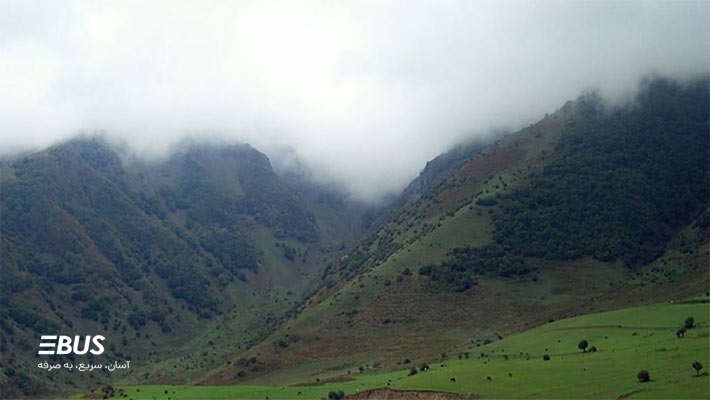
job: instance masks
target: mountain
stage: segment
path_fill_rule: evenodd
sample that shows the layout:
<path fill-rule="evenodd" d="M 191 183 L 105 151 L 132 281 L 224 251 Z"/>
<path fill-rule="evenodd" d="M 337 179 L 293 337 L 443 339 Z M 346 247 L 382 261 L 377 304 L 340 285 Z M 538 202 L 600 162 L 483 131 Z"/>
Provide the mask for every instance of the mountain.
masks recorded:
<path fill-rule="evenodd" d="M 349 380 L 353 375 L 402 370 L 424 363 L 444 363 L 451 358 L 467 358 L 479 348 L 495 349 L 502 338 L 560 319 L 595 312 L 692 297 L 710 291 L 709 222 L 710 97 L 708 77 L 682 82 L 661 78 L 644 80 L 634 101 L 612 106 L 593 93 L 582 96 L 528 127 L 489 143 L 469 143 L 433 159 L 394 202 L 377 208 L 355 203 L 337 187 L 315 182 L 302 173 L 275 173 L 268 157 L 247 145 L 214 145 L 187 143 L 164 161 L 137 161 L 96 137 L 81 137 L 39 152 L 0 161 L 0 360 L 2 397 L 47 396 L 88 391 L 110 384 L 211 384 L 308 385 Z M 105 335 L 106 353 L 100 356 L 38 356 L 40 334 L 72 335 Z M 62 362 L 131 360 L 130 371 L 76 373 L 35 369 L 39 361 Z"/>
<path fill-rule="evenodd" d="M 384 224 L 395 214 L 399 212 L 405 207 L 418 200 L 435 186 L 441 184 L 470 158 L 484 148 L 487 141 L 480 139 L 476 139 L 457 144 L 447 151 L 428 161 L 418 175 L 404 189 L 400 194 L 387 199 L 382 206 L 371 209 L 364 215 L 365 228 L 378 227 Z"/>
<path fill-rule="evenodd" d="M 486 147 L 486 141 L 478 140 L 473 140 L 466 143 L 458 144 L 444 153 L 427 162 L 424 168 L 416 178 L 410 182 L 400 195 L 398 200 L 395 204 L 395 206 L 401 207 L 417 200 L 429 191 L 437 184 L 441 183 L 456 171 L 472 157 Z"/>
<path fill-rule="evenodd" d="M 387 223 L 323 272 L 320 291 L 309 299 L 302 314 L 280 325 L 276 332 L 255 347 L 235 353 L 229 362 L 201 379 L 200 383 L 297 384 L 319 381 L 348 380 L 348 375 L 401 369 L 475 351 L 477 347 L 549 321 L 587 313 L 694 296 L 708 292 L 708 215 L 709 103 L 708 78 L 684 82 L 658 78 L 644 80 L 634 101 L 623 105 L 607 105 L 594 93 L 582 96 L 531 126 L 501 139 L 474 155 L 444 180 L 401 209 Z M 270 368 L 252 368 L 249 358 Z"/>
<path fill-rule="evenodd" d="M 39 335 L 57 332 L 70 335 L 103 334 L 109 338 L 106 356 L 132 359 L 135 365 L 144 364 L 143 379 L 153 376 L 179 381 L 215 364 L 222 354 L 258 340 L 279 319 L 295 309 L 325 263 L 359 238 L 360 214 L 343 209 L 334 217 L 322 217 L 329 209 L 321 204 L 309 204 L 307 197 L 274 173 L 266 156 L 247 145 L 188 145 L 165 161 L 123 163 L 120 154 L 98 138 L 79 138 L 44 151 L 2 163 L 2 220 L 2 363 L 14 373 L 2 375 L 4 392 L 13 395 L 45 394 L 84 384 L 71 374 L 47 381 L 32 365 Z M 202 359 L 201 345 L 212 348 L 213 360 L 185 361 L 193 357 Z M 110 376 L 95 376 L 91 383 L 109 382 Z M 183 362 L 179 374 L 173 368 L 174 357 Z"/>

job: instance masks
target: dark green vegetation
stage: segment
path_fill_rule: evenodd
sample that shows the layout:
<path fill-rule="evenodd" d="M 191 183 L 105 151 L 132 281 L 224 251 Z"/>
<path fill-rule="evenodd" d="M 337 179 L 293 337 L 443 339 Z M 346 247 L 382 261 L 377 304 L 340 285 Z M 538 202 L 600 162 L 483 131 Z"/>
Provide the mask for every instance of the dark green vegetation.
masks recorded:
<path fill-rule="evenodd" d="M 477 204 L 483 206 L 499 205 L 500 213 L 494 216 L 494 243 L 481 247 L 455 249 L 449 262 L 442 266 L 450 271 L 449 281 L 454 281 L 458 290 L 469 287 L 470 277 L 455 277 L 469 272 L 498 274 L 505 277 L 530 274 L 531 270 L 525 263 L 525 256 L 553 260 L 574 260 L 589 256 L 601 261 L 621 260 L 630 267 L 646 264 L 659 257 L 673 234 L 691 222 L 707 208 L 710 183 L 707 162 L 710 157 L 710 139 L 708 135 L 708 82 L 700 81 L 685 86 L 663 79 L 644 82 L 634 104 L 615 107 L 605 107 L 600 99 L 590 95 L 578 100 L 576 117 L 563 125 L 564 132 L 552 153 L 555 158 L 530 178 L 529 184 L 507 193 L 480 199 Z"/>
<path fill-rule="evenodd" d="M 475 156 L 401 210 L 342 259 L 327 266 L 321 278 L 322 289 L 308 300 L 304 312 L 283 324 L 270 338 L 234 356 L 233 362 L 208 374 L 200 383 L 288 384 L 327 378 L 349 377 L 355 374 L 406 368 L 439 359 L 441 353 L 471 357 L 478 347 L 551 320 L 696 295 L 708 292 L 708 192 L 699 189 L 708 185 L 707 157 L 708 146 L 707 79 L 683 84 L 661 79 L 645 82 L 635 103 L 620 107 L 605 106 L 596 96 L 586 95 L 518 133 L 504 137 Z M 581 334 L 571 347 L 583 355 L 601 351 L 599 343 Z M 256 357 L 271 368 L 255 371 L 235 366 L 234 359 Z M 654 115 L 660 102 L 671 110 L 658 117 L 665 121 L 662 129 L 642 128 L 644 118 L 661 123 Z M 529 231 L 512 210 L 525 204 L 519 214 L 550 234 Z M 525 233 L 538 248 L 535 254 L 527 241 L 519 250 L 512 244 L 523 242 Z M 517 243 L 500 236 L 503 229 L 514 229 Z M 563 243 L 547 248 L 546 242 L 564 235 Z M 648 181 L 657 178 L 669 187 L 657 188 Z M 582 339 L 589 341 L 585 352 L 576 347 Z M 606 146 L 604 151 L 592 151 L 593 144 Z M 535 203 L 530 206 L 523 201 L 534 194 Z M 616 247 L 635 242 L 626 252 Z M 608 249 L 608 257 L 592 250 Z M 633 255 L 646 251 L 652 252 L 640 258 Z M 548 353 L 551 364 L 558 356 Z M 281 341 L 289 342 L 289 347 L 278 346 Z M 667 203 L 675 204 L 671 215 Z M 555 179 L 566 184 L 553 186 Z"/>
<path fill-rule="evenodd" d="M 214 365 L 219 358 L 259 339 L 285 314 L 295 311 L 320 265 L 358 237 L 361 211 L 353 208 L 328 215 L 329 205 L 314 204 L 273 172 L 267 157 L 248 146 L 189 146 L 162 162 L 147 165 L 122 161 L 118 153 L 98 138 L 76 139 L 42 152 L 17 158 L 2 164 L 2 261 L 2 363 L 17 373 L 1 377 L 6 394 L 22 395 L 43 394 L 78 383 L 76 375 L 62 376 L 63 382 L 37 375 L 39 334 L 103 334 L 108 337 L 106 357 L 132 360 L 143 367 L 140 380 L 155 376 L 178 380 Z M 94 376 L 89 383 L 105 382 L 109 376 Z M 234 331 L 226 335 L 219 332 L 226 328 Z M 284 258 L 281 248 L 289 250 Z"/>
<path fill-rule="evenodd" d="M 609 107 L 592 94 L 584 96 L 534 124 L 481 150 L 471 145 L 429 164 L 416 184 L 393 206 L 367 212 L 346 202 L 335 193 L 291 177 L 285 180 L 273 173 L 266 157 L 247 146 L 191 146 L 155 166 L 124 162 L 99 140 L 78 140 L 2 164 L 2 364 L 2 386 L 19 395 L 85 390 L 106 384 L 243 384 L 235 387 L 138 386 L 125 389 L 138 397 L 289 397 L 318 398 L 385 386 L 390 378 L 395 389 L 482 393 L 490 397 L 595 397 L 615 397 L 642 390 L 650 397 L 676 396 L 681 385 L 693 385 L 692 394 L 707 398 L 707 378 L 691 379 L 693 362 L 708 363 L 694 354 L 707 354 L 707 302 L 655 306 L 614 314 L 585 314 L 687 298 L 708 292 L 708 220 L 708 79 L 685 83 L 656 78 L 644 83 L 634 103 Z M 77 376 L 36 372 L 38 335 L 53 331 L 68 333 L 107 332 L 109 358 L 130 359 L 137 366 L 127 374 L 95 374 L 79 383 Z M 650 382 L 636 383 L 641 369 L 649 371 Z M 359 240 L 371 224 L 382 226 Z"/>
<path fill-rule="evenodd" d="M 708 398 L 710 381 L 707 374 L 697 374 L 691 366 L 700 356 L 699 364 L 707 362 L 710 352 L 709 303 L 704 295 L 705 302 L 667 303 L 589 315 L 553 322 L 476 348 L 468 358 L 439 358 L 426 369 L 413 374 L 414 369 L 400 367 L 393 372 L 352 374 L 345 379 L 316 384 L 313 380 L 304 385 L 262 385 L 189 386 L 175 385 L 122 387 L 128 396 L 137 399 L 186 399 L 203 398 L 226 399 L 313 399 L 330 398 L 330 393 L 350 395 L 376 388 L 386 388 L 404 391 L 417 391 L 420 399 L 441 399 L 435 396 L 425 397 L 429 391 L 458 393 L 476 398 L 672 398 Z M 677 316 L 685 313 L 702 316 L 697 328 L 684 339 L 676 339 L 673 328 L 679 323 Z M 599 351 L 582 353 L 576 347 L 582 334 L 599 346 Z M 647 372 L 650 381 L 640 382 L 642 370 Z M 546 362 L 542 356 L 549 353 L 552 357 Z"/>

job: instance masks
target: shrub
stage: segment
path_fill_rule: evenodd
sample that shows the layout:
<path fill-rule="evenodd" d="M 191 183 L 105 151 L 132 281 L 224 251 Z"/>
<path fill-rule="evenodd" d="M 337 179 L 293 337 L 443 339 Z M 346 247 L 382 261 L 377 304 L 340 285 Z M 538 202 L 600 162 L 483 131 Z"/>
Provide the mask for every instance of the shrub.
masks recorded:
<path fill-rule="evenodd" d="M 333 391 L 330 391 L 328 394 L 328 399 L 331 400 L 339 400 L 344 398 L 345 396 L 343 391 L 342 390 L 337 392 Z"/>
<path fill-rule="evenodd" d="M 148 317 L 147 313 L 141 310 L 136 307 L 129 315 L 127 319 L 128 324 L 136 330 L 145 325 L 147 321 Z"/>
<path fill-rule="evenodd" d="M 688 317 L 685 321 L 685 325 L 684 325 L 686 329 L 690 329 L 694 327 L 694 322 L 695 322 L 693 317 Z"/>
<path fill-rule="evenodd" d="M 696 362 L 693 362 L 692 366 L 696 371 L 696 376 L 699 376 L 699 371 L 703 368 L 702 364 L 698 361 L 694 361 Z"/>
<path fill-rule="evenodd" d="M 650 380 L 650 376 L 649 372 L 645 370 L 641 370 L 637 375 L 637 379 L 638 379 L 640 383 L 647 382 Z"/>

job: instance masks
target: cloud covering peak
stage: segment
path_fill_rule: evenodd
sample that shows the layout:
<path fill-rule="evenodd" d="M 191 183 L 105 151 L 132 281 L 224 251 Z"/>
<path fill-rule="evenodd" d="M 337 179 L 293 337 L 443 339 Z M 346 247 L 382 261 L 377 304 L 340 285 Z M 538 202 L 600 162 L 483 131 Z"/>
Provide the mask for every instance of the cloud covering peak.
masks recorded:
<path fill-rule="evenodd" d="M 186 136 L 246 141 L 278 160 L 278 153 L 294 154 L 321 179 L 342 183 L 360 198 L 372 200 L 403 187 L 426 162 L 458 141 L 500 126 L 515 128 L 534 121 L 586 89 L 597 88 L 605 95 L 616 98 L 629 94 L 644 75 L 655 73 L 679 76 L 708 72 L 710 3 L 700 2 L 508 2 L 448 1 L 342 2 L 320 1 L 191 2 L 185 1 L 39 2 L 25 1 L 0 2 L 0 154 L 22 149 L 42 147 L 84 131 L 104 130 L 109 137 L 125 141 L 134 151 L 148 157 L 163 156 Z"/>

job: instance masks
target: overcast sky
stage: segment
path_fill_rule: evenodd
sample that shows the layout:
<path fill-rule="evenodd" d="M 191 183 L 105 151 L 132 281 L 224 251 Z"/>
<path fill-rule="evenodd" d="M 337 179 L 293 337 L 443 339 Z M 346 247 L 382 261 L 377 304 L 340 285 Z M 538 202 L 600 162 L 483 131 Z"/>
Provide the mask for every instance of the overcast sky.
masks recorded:
<path fill-rule="evenodd" d="M 286 150 L 312 168 L 319 178 L 342 183 L 360 198 L 373 199 L 401 188 L 420 171 L 425 162 L 465 137 L 484 134 L 494 127 L 519 128 L 542 117 L 586 89 L 595 88 L 615 99 L 631 92 L 643 75 L 656 73 L 680 76 L 709 71 L 709 2 L 624 2 L 532 1 L 520 2 L 440 1 L 286 1 L 282 2 L 212 1 L 0 1 L 0 154 L 31 148 L 41 148 L 83 131 L 105 130 L 108 137 L 126 141 L 133 150 L 146 157 L 163 156 L 186 135 L 245 141 L 275 158 Z"/>

